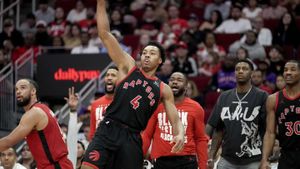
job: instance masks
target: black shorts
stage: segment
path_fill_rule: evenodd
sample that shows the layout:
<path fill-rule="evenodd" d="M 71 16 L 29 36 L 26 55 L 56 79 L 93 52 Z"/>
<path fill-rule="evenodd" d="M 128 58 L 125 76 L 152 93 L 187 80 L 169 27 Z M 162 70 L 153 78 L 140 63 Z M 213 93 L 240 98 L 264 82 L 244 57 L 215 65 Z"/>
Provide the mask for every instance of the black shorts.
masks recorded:
<path fill-rule="evenodd" d="M 278 165 L 278 169 L 300 169 L 300 149 L 295 149 L 293 150 L 281 150 L 281 154 Z"/>
<path fill-rule="evenodd" d="M 197 161 L 196 156 L 165 156 L 167 157 L 162 157 L 155 159 L 153 163 L 154 167 L 154 169 L 198 169 L 198 165 Z"/>
<path fill-rule="evenodd" d="M 83 164 L 98 169 L 143 169 L 143 161 L 142 142 L 141 137 L 139 132 L 133 132 L 128 128 L 124 127 L 117 122 L 113 121 L 109 119 L 104 119 L 100 124 L 100 126 L 98 127 L 94 137 L 87 149 L 83 159 Z"/>

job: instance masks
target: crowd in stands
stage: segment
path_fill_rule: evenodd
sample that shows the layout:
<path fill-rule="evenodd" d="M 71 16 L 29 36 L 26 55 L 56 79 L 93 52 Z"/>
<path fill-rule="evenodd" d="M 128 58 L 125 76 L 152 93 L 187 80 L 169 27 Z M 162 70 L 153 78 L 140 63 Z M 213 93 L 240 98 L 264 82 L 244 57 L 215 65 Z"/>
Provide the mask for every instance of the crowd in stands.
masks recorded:
<path fill-rule="evenodd" d="M 283 88 L 284 82 L 282 75 L 285 61 L 289 59 L 300 59 L 300 41 L 297 33 L 300 29 L 300 1 L 290 0 L 249 0 L 245 1 L 237 0 L 118 0 L 109 2 L 110 24 L 112 33 L 121 44 L 122 48 L 139 61 L 140 51 L 150 40 L 155 40 L 161 43 L 167 51 L 168 57 L 158 73 L 158 77 L 166 83 L 172 72 L 179 71 L 185 73 L 190 79 L 188 95 L 204 106 L 207 114 L 206 119 L 213 107 L 220 91 L 228 90 L 235 87 L 234 62 L 239 59 L 248 59 L 254 64 L 255 70 L 252 78 L 253 84 L 271 94 Z M 43 52 L 52 53 L 69 53 L 73 54 L 90 53 L 103 53 L 107 52 L 97 34 L 97 24 L 95 18 L 95 0 L 58 0 L 54 1 L 38 0 L 37 9 L 34 13 L 28 13 L 17 30 L 13 18 L 9 16 L 4 18 L 3 30 L 0 34 L 0 69 L 10 62 L 14 62 L 31 47 L 36 51 L 41 47 Z M 85 147 L 87 138 L 83 135 L 80 146 Z M 26 161 L 24 149 L 23 166 L 32 164 Z"/>

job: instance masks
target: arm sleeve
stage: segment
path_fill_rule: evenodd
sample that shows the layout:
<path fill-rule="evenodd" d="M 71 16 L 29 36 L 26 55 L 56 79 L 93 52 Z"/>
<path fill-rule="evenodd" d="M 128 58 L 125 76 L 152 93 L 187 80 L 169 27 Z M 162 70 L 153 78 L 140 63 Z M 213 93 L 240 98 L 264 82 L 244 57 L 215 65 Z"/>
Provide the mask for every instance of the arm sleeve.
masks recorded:
<path fill-rule="evenodd" d="M 195 134 L 194 134 L 196 146 L 197 155 L 198 161 L 198 165 L 199 169 L 206 169 L 208 156 L 207 152 L 208 144 L 208 137 L 205 133 L 204 117 L 205 113 L 202 107 L 201 106 L 197 106 L 197 110 L 199 110 L 200 111 L 196 111 L 195 118 L 195 124 L 194 122 L 195 128 Z"/>
<path fill-rule="evenodd" d="M 151 142 L 152 139 L 154 134 L 157 122 L 157 110 L 151 117 L 149 121 L 148 122 L 146 129 L 142 132 L 143 149 L 143 154 L 146 155 L 150 146 Z"/>
<path fill-rule="evenodd" d="M 93 103 L 91 106 L 90 119 L 90 130 L 89 137 L 89 141 L 91 141 L 94 135 L 96 128 L 96 120 L 95 113 L 96 115 L 95 111 L 95 107 Z"/>
<path fill-rule="evenodd" d="M 68 126 L 67 141 L 68 152 L 69 151 L 68 157 L 72 163 L 74 168 L 76 168 L 77 158 L 77 131 L 78 133 L 77 124 L 77 113 L 69 113 L 70 115 Z"/>

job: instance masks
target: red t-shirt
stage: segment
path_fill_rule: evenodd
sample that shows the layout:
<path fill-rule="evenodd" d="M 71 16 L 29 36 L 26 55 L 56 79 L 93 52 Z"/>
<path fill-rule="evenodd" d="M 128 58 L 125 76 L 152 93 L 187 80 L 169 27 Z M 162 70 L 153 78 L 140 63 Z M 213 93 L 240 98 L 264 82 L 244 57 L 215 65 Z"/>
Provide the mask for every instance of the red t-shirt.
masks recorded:
<path fill-rule="evenodd" d="M 164 156 L 170 156 L 193 155 L 197 155 L 199 168 L 202 169 L 206 168 L 207 158 L 207 148 L 208 138 L 205 133 L 204 116 L 205 114 L 203 108 L 195 101 L 191 99 L 186 97 L 181 103 L 176 104 L 177 111 L 185 129 L 185 142 L 184 149 L 179 153 L 171 153 L 172 146 L 171 142 L 173 137 L 172 132 L 172 127 L 167 117 L 163 104 L 160 104 L 155 112 L 150 119 L 146 128 L 142 133 L 143 145 L 143 150 L 144 154 L 146 154 L 152 140 L 151 158 L 155 159 Z"/>
<path fill-rule="evenodd" d="M 90 130 L 89 137 L 90 141 L 93 137 L 95 133 L 96 129 L 101 121 L 103 120 L 105 111 L 108 106 L 109 106 L 113 99 L 112 97 L 107 97 L 109 96 L 105 95 L 96 100 L 91 104 L 90 124 Z"/>
<path fill-rule="evenodd" d="M 42 169 L 55 169 L 53 162 L 57 162 L 61 168 L 66 169 L 72 169 L 73 167 L 71 161 L 67 158 L 68 152 L 67 147 L 64 141 L 62 133 L 52 111 L 44 104 L 37 103 L 32 107 L 38 107 L 44 111 L 48 118 L 48 123 L 46 127 L 42 130 L 38 131 L 33 129 L 26 138 L 27 143 L 34 158 L 37 164 L 37 168 Z"/>

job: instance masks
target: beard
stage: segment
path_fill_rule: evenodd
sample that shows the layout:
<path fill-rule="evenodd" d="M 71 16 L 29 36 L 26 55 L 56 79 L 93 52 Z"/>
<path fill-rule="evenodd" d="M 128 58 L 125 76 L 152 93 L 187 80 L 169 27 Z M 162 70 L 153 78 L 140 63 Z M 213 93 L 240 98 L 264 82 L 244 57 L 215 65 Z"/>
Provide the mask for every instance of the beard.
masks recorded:
<path fill-rule="evenodd" d="M 183 95 L 184 95 L 185 91 L 185 89 L 183 88 L 179 89 L 178 90 L 178 91 L 173 93 L 174 95 L 174 97 L 179 97 Z"/>
<path fill-rule="evenodd" d="M 24 97 L 22 101 L 18 100 L 17 101 L 17 105 L 18 107 L 22 107 L 27 106 L 30 102 L 31 98 L 29 97 Z"/>
<path fill-rule="evenodd" d="M 108 94 L 113 94 L 115 90 L 115 84 L 111 90 L 107 89 L 107 86 L 105 86 L 105 93 Z"/>

